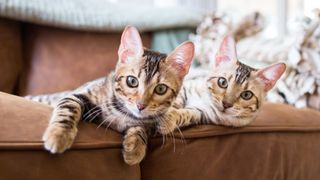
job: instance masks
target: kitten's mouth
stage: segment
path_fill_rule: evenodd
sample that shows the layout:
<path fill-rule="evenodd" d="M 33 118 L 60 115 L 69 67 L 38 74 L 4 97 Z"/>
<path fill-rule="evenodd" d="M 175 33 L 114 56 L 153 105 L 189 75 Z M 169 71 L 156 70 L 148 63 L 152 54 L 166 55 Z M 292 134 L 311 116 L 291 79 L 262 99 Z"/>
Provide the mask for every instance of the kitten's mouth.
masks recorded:
<path fill-rule="evenodd" d="M 134 112 L 130 111 L 132 116 L 135 117 L 132 119 L 134 119 L 146 122 L 149 121 L 154 122 L 157 118 L 158 117 L 162 116 L 164 114 L 162 113 L 151 113 L 141 112 L 137 111 L 139 112 Z"/>
<path fill-rule="evenodd" d="M 146 119 L 150 120 L 151 118 L 153 119 L 157 117 L 158 116 L 162 115 L 163 113 L 158 112 L 156 113 L 152 113 L 145 110 L 141 111 L 137 110 L 134 110 L 132 111 L 128 109 L 128 112 L 129 110 L 132 114 L 133 115 L 138 119 Z"/>
<path fill-rule="evenodd" d="M 125 114 L 131 118 L 135 120 L 144 121 L 154 121 L 158 116 L 162 116 L 162 114 L 161 113 L 151 114 L 145 112 L 147 111 L 132 110 L 124 106 L 122 107 L 125 107 L 121 110 L 124 110 L 119 112 L 123 112 L 121 113 Z"/>
<path fill-rule="evenodd" d="M 164 113 L 159 112 L 152 114 L 145 113 L 141 114 L 137 109 L 138 112 L 135 112 L 130 109 L 120 100 L 118 100 L 114 95 L 112 99 L 112 104 L 117 111 L 121 113 L 125 116 L 127 116 L 131 118 L 132 119 L 142 121 L 153 121 L 158 118 L 158 117 L 163 116 Z"/>
<path fill-rule="evenodd" d="M 230 109 L 231 108 L 227 108 L 221 107 L 220 106 L 219 111 L 224 114 L 232 112 Z"/>

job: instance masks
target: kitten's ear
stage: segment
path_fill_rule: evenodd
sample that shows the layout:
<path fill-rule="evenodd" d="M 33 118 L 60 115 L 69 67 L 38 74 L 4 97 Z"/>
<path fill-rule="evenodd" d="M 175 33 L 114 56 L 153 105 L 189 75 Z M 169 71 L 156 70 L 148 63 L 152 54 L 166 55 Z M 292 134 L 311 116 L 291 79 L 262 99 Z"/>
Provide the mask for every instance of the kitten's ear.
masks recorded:
<path fill-rule="evenodd" d="M 127 26 L 123 32 L 121 38 L 120 46 L 118 52 L 119 59 L 122 63 L 126 63 L 126 62 L 128 59 L 128 57 L 142 57 L 143 53 L 143 47 L 141 38 L 138 31 L 135 27 L 131 26 Z"/>
<path fill-rule="evenodd" d="M 226 35 L 223 39 L 220 45 L 220 47 L 216 55 L 215 63 L 217 67 L 218 66 L 222 63 L 225 62 L 236 62 L 237 60 L 236 48 L 236 44 L 234 38 L 230 35 Z"/>
<path fill-rule="evenodd" d="M 262 81 L 264 88 L 264 89 L 266 92 L 273 88 L 273 87 L 277 81 L 285 71 L 286 67 L 287 66 L 283 63 L 276 63 L 278 64 L 274 64 L 267 67 L 258 71 L 257 73 L 258 79 L 259 77 Z"/>
<path fill-rule="evenodd" d="M 194 44 L 190 41 L 188 41 L 183 43 L 174 49 L 174 51 L 169 54 L 167 58 L 168 63 L 177 71 L 177 75 L 182 79 L 188 73 L 194 54 Z"/>

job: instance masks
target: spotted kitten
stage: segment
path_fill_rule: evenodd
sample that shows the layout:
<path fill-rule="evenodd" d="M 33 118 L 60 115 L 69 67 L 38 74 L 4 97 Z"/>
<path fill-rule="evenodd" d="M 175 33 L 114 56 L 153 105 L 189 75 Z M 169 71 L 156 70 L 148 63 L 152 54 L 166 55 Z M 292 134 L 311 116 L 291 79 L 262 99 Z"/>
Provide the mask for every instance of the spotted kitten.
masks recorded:
<path fill-rule="evenodd" d="M 193 57 L 194 50 L 194 46 L 192 42 L 186 42 L 176 48 L 171 54 L 167 55 L 144 49 L 142 43 L 139 33 L 134 27 L 127 27 L 124 31 L 121 38 L 121 43 L 118 52 L 119 59 L 115 71 L 108 76 L 88 83 L 74 91 L 47 96 L 28 97 L 31 99 L 39 101 L 50 102 L 60 99 L 56 104 L 48 126 L 43 136 L 44 144 L 45 148 L 52 153 L 62 153 L 71 146 L 77 134 L 77 125 L 80 119 L 100 119 L 100 123 L 117 131 L 125 133 L 123 144 L 123 154 L 125 162 L 131 165 L 138 163 L 144 158 L 146 152 L 147 136 L 151 126 L 152 128 L 156 120 L 162 118 L 176 97 L 181 87 L 184 76 L 187 74 Z"/>
<path fill-rule="evenodd" d="M 220 125 L 231 126 L 237 127 L 246 125 L 253 121 L 257 115 L 260 109 L 267 92 L 272 88 L 284 72 L 286 68 L 285 64 L 281 63 L 275 64 L 259 70 L 250 67 L 242 63 L 237 60 L 235 40 L 230 36 L 226 36 L 221 43 L 220 48 L 215 58 L 215 66 L 213 71 L 203 71 L 196 73 L 191 71 L 185 80 L 182 88 L 174 104 L 175 108 L 171 108 L 166 115 L 166 117 L 159 122 L 158 127 L 160 133 L 165 134 L 171 133 L 176 128 L 193 124 L 205 124 L 212 123 Z"/>

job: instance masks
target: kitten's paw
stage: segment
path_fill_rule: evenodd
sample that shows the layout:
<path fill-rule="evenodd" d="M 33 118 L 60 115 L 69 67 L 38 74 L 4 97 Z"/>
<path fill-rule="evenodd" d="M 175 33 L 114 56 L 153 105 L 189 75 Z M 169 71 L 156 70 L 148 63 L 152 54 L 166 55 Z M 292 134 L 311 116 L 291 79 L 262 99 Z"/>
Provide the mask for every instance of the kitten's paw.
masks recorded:
<path fill-rule="evenodd" d="M 77 129 L 76 128 L 69 130 L 71 129 L 66 129 L 61 127 L 50 125 L 46 130 L 43 136 L 44 145 L 45 149 L 49 151 L 54 154 L 57 153 L 63 153 L 65 150 L 70 148 L 74 140 L 77 133 Z"/>
<path fill-rule="evenodd" d="M 157 131 L 161 134 L 166 135 L 172 133 L 177 127 L 176 120 L 179 115 L 177 111 L 173 110 L 171 110 L 167 112 L 165 119 L 158 122 L 157 125 Z"/>
<path fill-rule="evenodd" d="M 252 117 L 250 118 L 234 119 L 222 119 L 220 123 L 220 125 L 226 126 L 237 127 L 243 127 L 248 125 L 256 118 Z"/>
<path fill-rule="evenodd" d="M 166 135 L 171 133 L 174 132 L 175 128 L 176 130 L 176 125 L 174 121 L 170 121 L 170 119 L 169 119 L 165 121 L 158 122 L 157 127 L 157 132 L 158 132 L 163 135 Z"/>
<path fill-rule="evenodd" d="M 133 165 L 137 164 L 141 162 L 145 156 L 146 152 L 146 143 L 138 134 L 134 133 L 129 130 L 124 138 L 123 145 L 123 157 L 125 162 L 129 165 Z"/>

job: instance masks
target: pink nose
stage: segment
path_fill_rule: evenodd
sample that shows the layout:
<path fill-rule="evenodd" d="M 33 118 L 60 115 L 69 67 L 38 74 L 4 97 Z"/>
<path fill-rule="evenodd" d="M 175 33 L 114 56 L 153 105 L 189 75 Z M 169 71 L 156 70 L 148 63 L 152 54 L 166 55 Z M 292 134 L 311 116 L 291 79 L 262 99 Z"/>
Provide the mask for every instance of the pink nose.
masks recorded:
<path fill-rule="evenodd" d="M 145 105 L 141 103 L 137 103 L 137 107 L 139 111 L 141 111 L 147 107 Z"/>
<path fill-rule="evenodd" d="M 222 103 L 224 108 L 226 109 L 231 107 L 234 106 L 230 103 L 223 101 Z"/>

